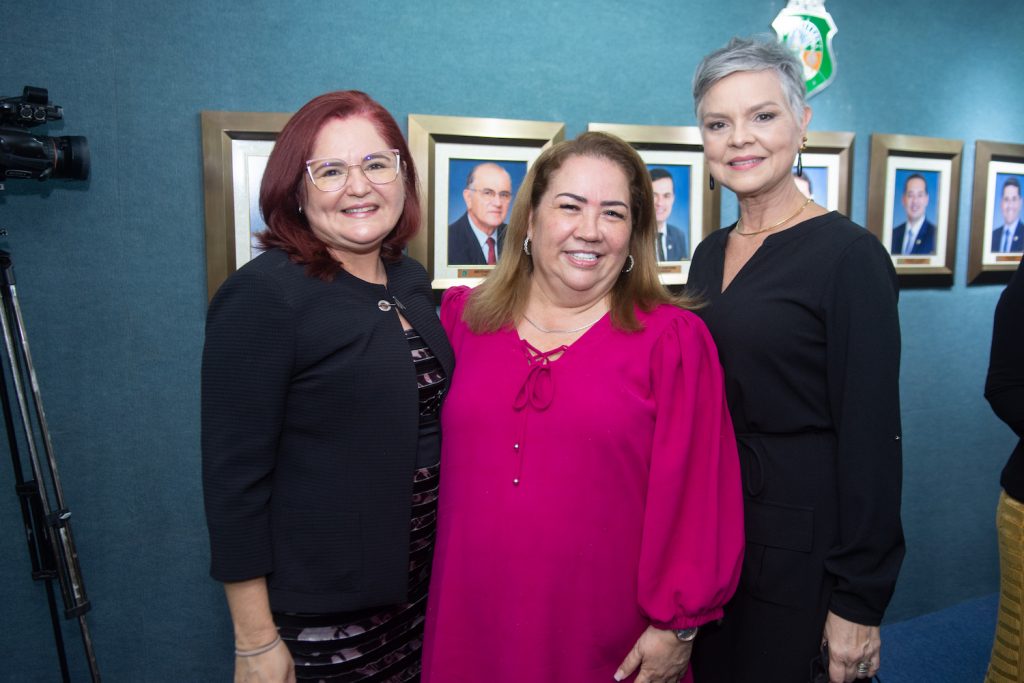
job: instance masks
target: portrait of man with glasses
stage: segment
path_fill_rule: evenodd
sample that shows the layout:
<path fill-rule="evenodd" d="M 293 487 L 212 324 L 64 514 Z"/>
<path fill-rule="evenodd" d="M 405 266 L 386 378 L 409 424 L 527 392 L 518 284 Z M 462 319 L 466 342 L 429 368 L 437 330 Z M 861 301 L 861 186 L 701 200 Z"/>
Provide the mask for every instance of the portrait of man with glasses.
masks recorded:
<path fill-rule="evenodd" d="M 467 174 L 462 196 L 466 208 L 464 213 L 448 227 L 448 248 L 447 253 L 449 265 L 495 265 L 502 252 L 502 243 L 506 227 L 505 221 L 513 198 L 512 179 L 510 173 L 499 163 L 491 161 L 476 163 Z M 455 176 L 450 176 L 451 184 L 458 182 Z"/>

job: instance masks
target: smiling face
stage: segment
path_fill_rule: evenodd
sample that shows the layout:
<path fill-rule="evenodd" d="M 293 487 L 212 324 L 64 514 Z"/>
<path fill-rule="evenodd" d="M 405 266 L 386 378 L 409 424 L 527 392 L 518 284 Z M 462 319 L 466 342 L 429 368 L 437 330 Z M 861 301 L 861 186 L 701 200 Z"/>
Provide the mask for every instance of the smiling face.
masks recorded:
<path fill-rule="evenodd" d="M 1001 203 L 1002 214 L 1005 226 L 1015 226 L 1020 216 L 1021 202 L 1020 187 L 1008 183 L 1004 184 Z"/>
<path fill-rule="evenodd" d="M 349 165 L 347 182 L 340 190 L 332 192 L 320 191 L 312 182 L 308 174 L 304 174 L 304 184 L 300 204 L 313 233 L 327 245 L 329 251 L 336 260 L 344 263 L 347 256 L 368 254 L 379 250 L 384 239 L 396 225 L 404 209 L 405 195 L 402 173 L 390 183 L 377 185 L 369 182 L 358 165 L 366 156 L 390 148 L 369 120 L 359 117 L 351 117 L 344 119 L 332 118 L 324 124 L 317 136 L 311 152 L 311 159 L 338 159 Z"/>
<path fill-rule="evenodd" d="M 674 201 L 674 188 L 672 178 L 660 178 L 653 182 L 654 199 L 656 219 L 659 226 L 663 226 L 667 221 L 672 212 Z"/>
<path fill-rule="evenodd" d="M 760 195 L 780 189 L 788 193 L 794 189 L 790 172 L 811 115 L 810 108 L 805 108 L 801 118 L 797 118 L 788 103 L 777 74 L 773 70 L 736 72 L 715 83 L 707 92 L 701 104 L 699 119 L 705 154 L 712 175 L 741 198 Z"/>
<path fill-rule="evenodd" d="M 907 222 L 917 222 L 924 214 L 929 202 L 929 197 L 924 179 L 917 177 L 910 177 L 906 183 L 902 201 L 907 217 Z"/>
<path fill-rule="evenodd" d="M 550 298 L 575 301 L 595 301 L 607 296 L 623 269 L 628 251 L 633 219 L 630 209 L 629 185 L 625 173 L 618 165 L 606 159 L 574 155 L 552 174 L 546 191 L 531 215 L 528 231 L 534 268 L 534 284 L 546 292 Z"/>
<path fill-rule="evenodd" d="M 464 190 L 463 195 L 467 208 L 467 213 L 474 224 L 485 232 L 492 233 L 504 222 L 511 202 L 511 177 L 499 164 L 482 164 L 474 169 L 471 187 Z"/>

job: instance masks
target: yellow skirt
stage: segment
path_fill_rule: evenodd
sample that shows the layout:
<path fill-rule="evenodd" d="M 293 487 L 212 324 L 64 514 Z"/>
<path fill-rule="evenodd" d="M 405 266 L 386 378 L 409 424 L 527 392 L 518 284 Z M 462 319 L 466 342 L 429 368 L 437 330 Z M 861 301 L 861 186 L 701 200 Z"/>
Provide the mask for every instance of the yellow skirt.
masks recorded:
<path fill-rule="evenodd" d="M 1024 680 L 1024 649 L 1022 641 L 1024 590 L 1024 504 L 1008 496 L 1004 490 L 1000 496 L 997 508 L 997 525 L 999 544 L 1001 588 L 995 636 L 986 683 L 1019 683 Z"/>

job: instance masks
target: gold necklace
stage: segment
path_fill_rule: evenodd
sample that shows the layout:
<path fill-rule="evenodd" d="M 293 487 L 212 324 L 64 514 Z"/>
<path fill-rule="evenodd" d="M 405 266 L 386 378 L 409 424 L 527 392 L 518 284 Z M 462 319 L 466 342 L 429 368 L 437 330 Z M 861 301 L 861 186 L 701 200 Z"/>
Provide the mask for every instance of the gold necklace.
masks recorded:
<path fill-rule="evenodd" d="M 604 317 L 604 314 L 596 320 L 576 328 L 563 330 L 557 329 L 549 329 L 542 327 L 532 320 L 523 313 L 523 318 L 532 326 L 540 332 L 550 334 L 572 334 L 586 329 L 594 325 Z"/>
<path fill-rule="evenodd" d="M 767 232 L 784 224 L 799 215 L 811 202 L 813 198 L 808 198 L 793 214 L 774 224 L 768 227 L 760 229 L 755 231 L 743 232 L 739 229 L 742 223 L 742 218 L 738 218 L 736 227 L 733 232 L 741 236 L 752 236 Z"/>

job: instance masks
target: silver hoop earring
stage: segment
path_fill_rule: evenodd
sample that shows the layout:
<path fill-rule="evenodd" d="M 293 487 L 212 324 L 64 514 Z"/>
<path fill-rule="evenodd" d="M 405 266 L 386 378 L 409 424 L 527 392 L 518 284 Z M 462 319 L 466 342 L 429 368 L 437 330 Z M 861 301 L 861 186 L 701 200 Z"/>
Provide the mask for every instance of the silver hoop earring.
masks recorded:
<path fill-rule="evenodd" d="M 627 273 L 631 272 L 634 266 L 635 262 L 634 258 L 630 253 L 627 257 L 629 262 L 628 267 L 624 268 L 621 272 L 623 273 Z"/>
<path fill-rule="evenodd" d="M 530 238 L 531 237 L 527 236 L 524 241 L 523 246 L 523 250 L 526 255 L 529 256 L 531 255 L 530 246 Z"/>

